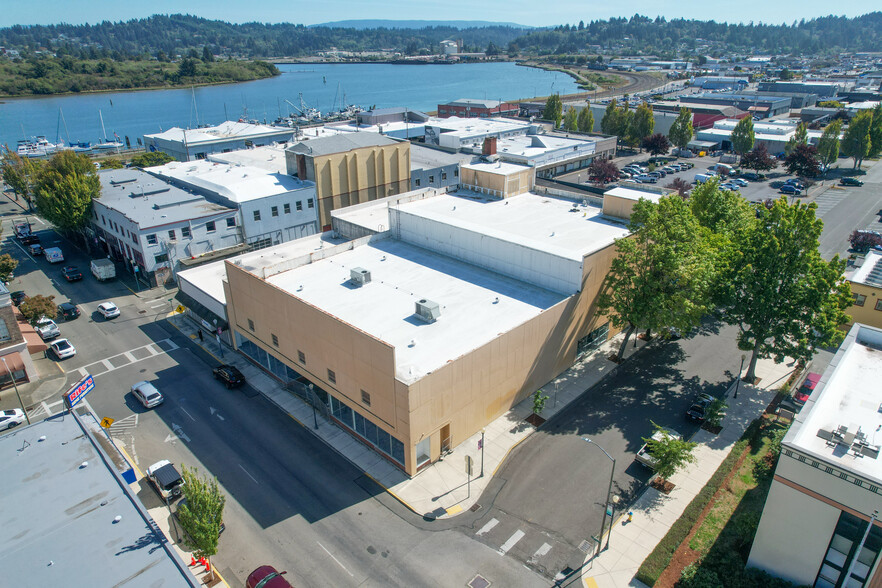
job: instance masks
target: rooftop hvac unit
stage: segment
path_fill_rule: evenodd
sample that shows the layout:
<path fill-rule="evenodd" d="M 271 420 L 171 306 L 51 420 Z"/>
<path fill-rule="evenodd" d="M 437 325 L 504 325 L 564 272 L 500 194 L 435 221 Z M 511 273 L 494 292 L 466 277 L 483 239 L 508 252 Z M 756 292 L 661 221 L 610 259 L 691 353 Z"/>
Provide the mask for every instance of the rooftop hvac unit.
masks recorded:
<path fill-rule="evenodd" d="M 425 299 L 420 299 L 415 304 L 416 308 L 415 313 L 419 318 L 428 323 L 434 323 L 440 316 L 440 307 L 438 303 Z"/>
<path fill-rule="evenodd" d="M 370 271 L 360 267 L 357 267 L 350 270 L 350 280 L 356 287 L 360 287 L 370 282 L 371 282 L 371 275 Z"/>

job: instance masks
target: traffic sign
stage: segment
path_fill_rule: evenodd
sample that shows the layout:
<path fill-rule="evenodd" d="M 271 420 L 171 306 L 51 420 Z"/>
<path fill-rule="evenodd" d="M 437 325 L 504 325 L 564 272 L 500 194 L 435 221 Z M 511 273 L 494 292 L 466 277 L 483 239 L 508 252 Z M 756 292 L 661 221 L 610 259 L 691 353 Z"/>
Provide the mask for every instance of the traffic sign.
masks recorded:
<path fill-rule="evenodd" d="M 115 419 L 108 417 L 106 417 L 102 419 L 100 423 L 101 427 L 105 428 L 109 428 L 113 423 Z"/>
<path fill-rule="evenodd" d="M 185 312 L 186 310 L 186 308 L 182 305 L 178 305 L 175 310 L 176 313 L 181 314 Z"/>

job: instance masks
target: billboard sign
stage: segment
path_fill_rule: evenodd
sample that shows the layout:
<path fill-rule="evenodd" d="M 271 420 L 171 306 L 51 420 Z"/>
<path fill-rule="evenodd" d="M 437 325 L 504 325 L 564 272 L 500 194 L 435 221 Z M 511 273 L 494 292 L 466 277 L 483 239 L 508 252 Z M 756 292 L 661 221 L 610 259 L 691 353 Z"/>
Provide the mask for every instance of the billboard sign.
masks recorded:
<path fill-rule="evenodd" d="M 65 402 L 69 408 L 72 408 L 80 401 L 95 387 L 93 375 L 88 374 L 65 393 L 64 398 Z"/>

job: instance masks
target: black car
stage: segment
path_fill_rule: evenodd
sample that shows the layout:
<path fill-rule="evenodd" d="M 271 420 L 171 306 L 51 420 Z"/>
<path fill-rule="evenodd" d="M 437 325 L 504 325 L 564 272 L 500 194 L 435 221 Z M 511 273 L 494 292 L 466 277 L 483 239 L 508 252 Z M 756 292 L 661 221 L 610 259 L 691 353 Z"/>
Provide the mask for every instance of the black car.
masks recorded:
<path fill-rule="evenodd" d="M 714 398 L 707 394 L 702 393 L 697 396 L 686 413 L 686 418 L 695 422 L 704 422 L 706 418 L 707 408 L 714 402 Z"/>
<path fill-rule="evenodd" d="M 843 177 L 840 181 L 840 185 L 847 186 L 856 186 L 858 187 L 863 186 L 863 182 L 855 178 L 849 177 Z"/>
<path fill-rule="evenodd" d="M 240 386 L 245 383 L 245 379 L 243 375 L 235 366 L 225 364 L 217 367 L 212 370 L 215 379 L 222 381 L 228 389 Z"/>
<path fill-rule="evenodd" d="M 79 269 L 75 266 L 67 266 L 62 269 L 62 273 L 65 278 L 68 282 L 78 281 L 83 279 L 83 275 Z"/>
<path fill-rule="evenodd" d="M 66 320 L 74 320 L 80 316 L 80 311 L 77 306 L 69 302 L 65 302 L 58 305 L 58 311 L 61 316 Z"/>
<path fill-rule="evenodd" d="M 12 302 L 15 306 L 19 306 L 27 297 L 26 293 L 23 291 L 14 291 L 10 293 L 10 297 Z"/>

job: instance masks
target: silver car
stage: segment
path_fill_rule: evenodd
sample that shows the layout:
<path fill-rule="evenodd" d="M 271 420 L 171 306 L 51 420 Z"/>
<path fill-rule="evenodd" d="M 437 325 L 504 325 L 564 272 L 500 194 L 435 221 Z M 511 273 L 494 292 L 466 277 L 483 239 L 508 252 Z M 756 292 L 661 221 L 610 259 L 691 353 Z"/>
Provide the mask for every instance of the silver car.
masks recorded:
<path fill-rule="evenodd" d="M 141 381 L 132 386 L 131 392 L 136 399 L 146 408 L 153 408 L 163 403 L 164 399 L 160 392 L 150 383 L 146 381 Z"/>

